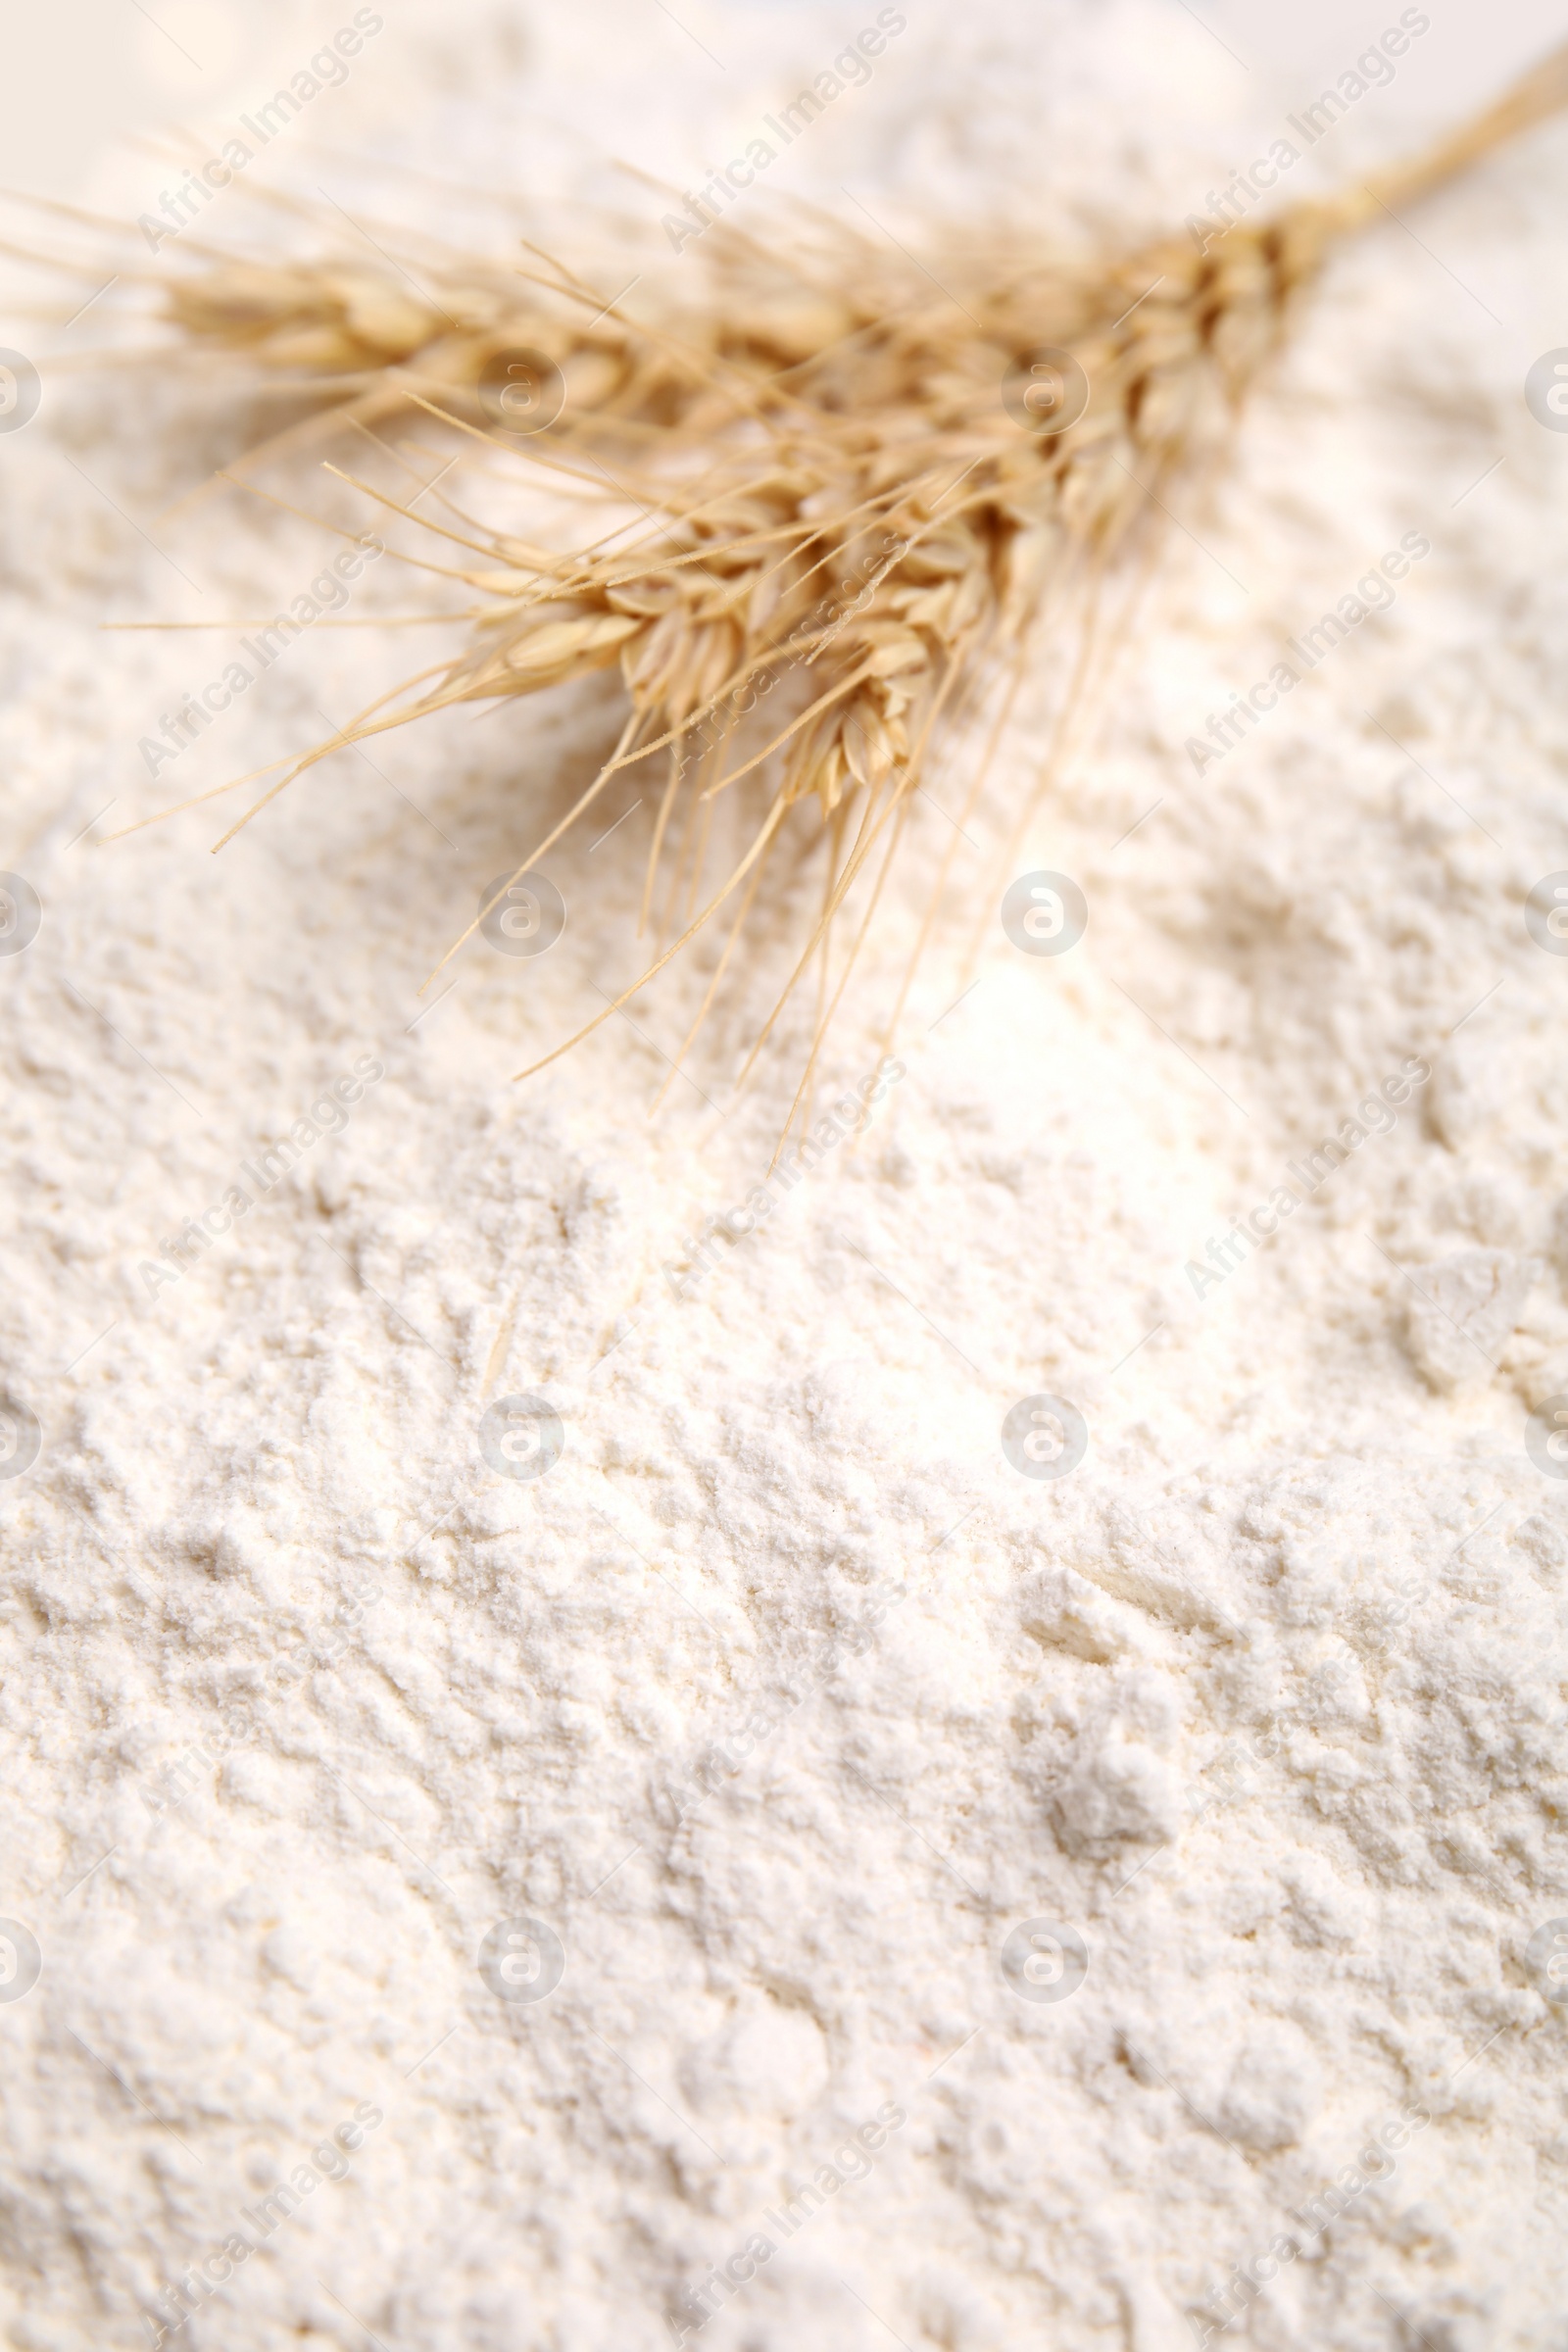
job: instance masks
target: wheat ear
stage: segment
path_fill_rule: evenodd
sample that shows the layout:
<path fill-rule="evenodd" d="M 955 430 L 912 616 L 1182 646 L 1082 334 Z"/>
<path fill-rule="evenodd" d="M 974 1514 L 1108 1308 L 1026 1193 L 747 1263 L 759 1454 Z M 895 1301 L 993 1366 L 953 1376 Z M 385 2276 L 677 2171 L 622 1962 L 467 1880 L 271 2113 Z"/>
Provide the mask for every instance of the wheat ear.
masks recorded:
<path fill-rule="evenodd" d="M 236 266 L 196 273 L 173 290 L 171 315 L 183 334 L 293 389 L 310 382 L 355 423 L 407 407 L 466 435 L 471 450 L 519 446 L 486 428 L 478 386 L 497 356 L 523 345 L 560 369 L 564 396 L 559 423 L 519 447 L 547 485 L 604 502 L 608 533 L 558 553 L 530 545 L 444 497 L 445 517 L 413 517 L 447 550 L 443 568 L 481 596 L 467 648 L 393 709 L 370 711 L 302 757 L 258 807 L 331 749 L 461 703 L 526 695 L 617 665 L 631 704 L 620 745 L 575 804 L 575 819 L 625 767 L 669 754 L 654 862 L 681 797 L 706 808 L 747 780 L 750 837 L 706 898 L 695 851 L 685 915 L 635 985 L 576 1033 L 599 1026 L 746 884 L 745 916 L 786 815 L 809 799 L 840 853 L 795 975 L 826 945 L 869 860 L 899 839 L 946 712 L 977 689 L 1062 583 L 1101 575 L 1134 529 L 1160 515 L 1177 477 L 1223 438 L 1238 404 L 1279 343 L 1294 303 L 1338 242 L 1394 213 L 1568 102 L 1568 49 L 1554 53 L 1494 106 L 1422 156 L 1329 199 L 1309 199 L 1204 239 L 1174 235 L 1091 267 L 1040 262 L 964 284 L 962 301 L 851 239 L 801 262 L 718 234 L 714 289 L 706 307 L 640 321 L 563 263 L 538 254 L 524 270 L 424 266 L 428 303 L 406 282 L 339 263 Z M 1082 413 L 1042 431 L 1020 389 L 1041 347 L 1054 352 L 1058 391 L 1084 386 Z M 395 513 L 407 505 L 351 473 L 354 487 Z M 515 870 L 518 881 L 561 834 L 561 826 Z"/>

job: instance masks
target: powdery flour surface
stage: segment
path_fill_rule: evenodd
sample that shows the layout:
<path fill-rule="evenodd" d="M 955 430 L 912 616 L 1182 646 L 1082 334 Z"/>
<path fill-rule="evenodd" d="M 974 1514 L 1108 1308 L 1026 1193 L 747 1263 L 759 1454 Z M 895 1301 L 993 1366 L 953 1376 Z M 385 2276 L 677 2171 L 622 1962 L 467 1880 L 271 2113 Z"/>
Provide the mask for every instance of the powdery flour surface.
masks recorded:
<path fill-rule="evenodd" d="M 327 764 L 212 859 L 222 803 L 100 849 L 95 835 L 314 738 L 445 641 L 319 630 L 154 786 L 135 742 L 231 641 L 96 634 L 97 620 L 269 613 L 316 576 L 321 535 L 238 497 L 153 528 L 186 582 L 98 494 L 146 521 L 257 425 L 231 392 L 150 375 L 126 435 L 122 387 L 74 382 L 1 455 L 9 732 L 0 861 L 40 893 L 40 935 L 1 968 L 8 1176 L 0 1363 L 44 1429 L 36 1467 L 2 1487 L 6 1845 L 0 1911 L 37 1937 L 41 1976 L 1 2010 L 6 2339 L 24 2352 L 150 2344 L 490 2352 L 1041 2347 L 1144 2352 L 1238 2337 L 1270 2351 L 1563 2352 L 1565 2018 L 1530 1943 L 1568 1908 L 1563 1849 L 1565 1493 L 1526 1455 L 1526 1414 L 1568 1387 L 1566 967 L 1526 934 L 1524 895 L 1562 864 L 1564 445 L 1523 408 L 1524 368 L 1562 337 L 1565 136 L 1549 129 L 1422 214 L 1340 259 L 1164 564 L 1093 743 L 1053 787 L 1017 862 L 1077 877 L 1091 927 L 1068 956 L 1023 957 L 995 920 L 997 852 L 1038 772 L 1047 713 L 1023 711 L 868 1123 L 693 1280 L 689 1244 L 763 1182 L 805 1029 L 732 1107 L 736 1056 L 783 973 L 808 872 L 655 1123 L 646 1118 L 711 964 L 670 981 L 522 1089 L 509 1079 L 630 975 L 647 809 L 552 857 L 567 930 L 537 961 L 469 947 L 433 1010 L 419 981 L 619 724 L 605 692 L 447 721 Z M 960 218 L 1178 220 L 1319 80 L 1274 66 L 1246 81 L 1180 11 L 1035 14 L 994 1 L 956 25 L 914 20 L 789 184 L 825 200 L 846 180 L 902 235 L 932 206 Z M 628 3 L 581 22 L 392 24 L 318 137 L 444 173 L 625 204 L 605 154 L 683 182 L 858 28 L 824 9 L 682 12 L 735 70 L 721 100 L 679 27 Z M 1249 739 L 1196 775 L 1186 743 L 1410 531 L 1431 556 Z M 868 1077 L 948 820 L 930 806 L 824 1077 L 823 1105 Z M 139 1272 L 340 1078 L 365 1090 L 172 1285 Z M 1090 1446 L 1069 1478 L 1025 1480 L 1002 1454 L 1003 1416 L 1041 1392 L 1077 1404 Z M 549 1399 L 565 1450 L 543 1479 L 498 1477 L 478 1443 L 485 1409 L 516 1393 Z M 1259 1254 L 1223 1239 L 1348 1121 L 1364 1139 Z M 1419 134 L 1364 111 L 1344 168 Z M 412 610 L 418 578 L 368 573 L 361 612 Z M 146 163 L 116 163 L 99 200 L 139 209 Z M 1393 1109 L 1356 1110 L 1408 1064 L 1431 1071 Z M 382 218 L 438 200 L 375 182 Z"/>

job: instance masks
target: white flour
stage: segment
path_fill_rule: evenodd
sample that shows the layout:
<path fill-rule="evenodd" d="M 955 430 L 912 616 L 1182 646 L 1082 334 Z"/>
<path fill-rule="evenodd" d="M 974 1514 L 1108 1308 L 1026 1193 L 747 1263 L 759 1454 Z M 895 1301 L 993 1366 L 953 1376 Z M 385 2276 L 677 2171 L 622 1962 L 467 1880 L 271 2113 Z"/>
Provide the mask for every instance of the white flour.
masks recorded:
<path fill-rule="evenodd" d="M 1018 954 L 995 917 L 996 849 L 1039 767 L 1043 714 L 1020 725 L 869 1120 L 688 1279 L 705 1221 L 756 1200 L 795 1071 L 802 1025 L 729 1118 L 732 1063 L 784 971 L 794 906 L 649 1125 L 710 963 L 658 988 L 525 1088 L 509 1080 L 628 975 L 648 814 L 628 788 L 550 862 L 567 923 L 537 960 L 473 943 L 433 1010 L 417 984 L 616 724 L 599 693 L 414 731 L 313 772 L 215 860 L 230 799 L 102 849 L 84 840 L 281 755 L 445 650 L 439 632 L 317 629 L 153 784 L 136 744 L 181 690 L 221 673 L 231 636 L 97 635 L 98 619 L 265 617 L 319 567 L 321 535 L 236 493 L 176 518 L 160 511 L 262 426 L 232 396 L 153 374 L 109 384 L 46 377 L 47 412 L 0 450 L 10 735 L 0 857 L 43 901 L 38 938 L 0 965 L 9 1174 L 0 1363 L 43 1448 L 0 1493 L 8 1838 L 0 1911 L 37 1939 L 38 1982 L 1 2006 L 7 2340 L 24 2352 L 173 2344 L 421 2352 L 784 2352 L 784 2347 L 1155 2352 L 1240 2337 L 1271 2352 L 1565 2352 L 1568 2124 L 1549 1924 L 1564 1917 L 1566 1492 L 1526 1453 L 1526 1415 L 1568 1388 L 1568 1100 L 1559 1054 L 1567 967 L 1526 932 L 1525 894 L 1567 861 L 1560 682 L 1568 446 L 1525 412 L 1524 369 L 1564 337 L 1568 131 L 1554 128 L 1338 261 L 1236 438 L 1228 479 L 1189 505 L 1095 747 L 1052 794 L 1018 862 L 1079 881 L 1090 930 L 1060 958 Z M 992 1 L 937 25 L 921 14 L 767 185 L 911 222 L 1177 221 L 1370 37 L 1327 22 L 1316 56 L 1232 66 L 1190 12 L 1140 5 L 1058 17 Z M 606 155 L 687 185 L 858 29 L 856 11 L 596 2 L 532 25 L 477 8 L 387 27 L 276 169 L 380 218 L 442 224 L 429 182 L 360 179 L 338 151 L 372 149 L 448 179 L 654 208 Z M 1409 530 L 1432 556 L 1200 780 L 1183 746 Z M 1522 60 L 1435 20 L 1418 61 L 1358 108 L 1329 173 L 1413 141 Z M 823 1106 L 867 1077 L 948 823 L 930 808 L 824 1077 Z M 1257 1249 L 1226 1241 L 1410 1056 L 1433 1070 Z M 1059 1481 L 1021 1476 L 1002 1451 L 1003 1417 L 1040 1396 L 1082 1413 L 1088 1453 Z M 201 120 L 203 148 L 349 12 L 297 14 Z M 103 166 L 94 200 L 133 216 L 157 173 L 145 155 Z M 380 563 L 352 612 L 417 610 L 419 577 Z M 301 503 L 368 527 L 365 509 L 300 471 Z M 957 1004 L 966 924 L 985 921 L 979 986 Z M 254 234 L 251 197 L 233 195 L 203 235 Z"/>

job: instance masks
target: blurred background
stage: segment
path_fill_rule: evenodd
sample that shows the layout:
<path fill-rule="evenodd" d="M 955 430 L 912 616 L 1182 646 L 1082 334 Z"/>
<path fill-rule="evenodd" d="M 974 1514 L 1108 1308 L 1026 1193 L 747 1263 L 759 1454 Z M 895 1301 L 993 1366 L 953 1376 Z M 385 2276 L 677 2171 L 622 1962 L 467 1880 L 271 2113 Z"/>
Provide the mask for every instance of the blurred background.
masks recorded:
<path fill-rule="evenodd" d="M 425 114 L 475 103 L 514 129 L 516 105 L 538 110 L 531 127 L 549 148 L 567 127 L 587 149 L 672 176 L 696 169 L 703 139 L 720 144 L 777 98 L 776 81 L 815 68 L 856 29 L 840 0 L 695 0 L 550 7 L 466 0 L 436 10 L 388 1 L 384 31 L 368 43 L 322 137 L 341 137 L 372 88 L 377 114 L 391 93 Z M 904 78 L 913 122 L 903 132 L 910 162 L 937 169 L 944 145 L 986 147 L 1037 186 L 1053 176 L 1038 134 L 1044 115 L 1055 142 L 1103 138 L 1103 124 L 1071 122 L 1074 90 L 1097 44 L 1124 51 L 1129 95 L 1141 85 L 1151 104 L 1115 126 L 1130 147 L 1178 148 L 1206 127 L 1221 134 L 1243 115 L 1294 106 L 1341 72 L 1401 11 L 1346 0 L 1287 11 L 1270 0 L 1129 0 L 953 11 L 913 2 L 906 34 L 890 47 L 882 73 Z M 90 196 L 111 156 L 127 142 L 176 128 L 214 141 L 354 12 L 333 0 L 59 0 L 47 10 L 9 0 L 0 12 L 7 70 L 0 95 L 0 142 L 11 186 L 65 199 Z M 1467 106 L 1561 35 L 1561 14 L 1544 0 L 1509 0 L 1484 10 L 1433 5 L 1431 33 L 1414 43 L 1393 85 L 1377 94 L 1377 117 L 1392 129 Z M 1039 82 L 1020 74 L 1016 24 L 1027 17 L 1038 30 Z M 1008 69 L 981 106 L 973 68 L 993 47 Z M 935 80 L 925 68 L 944 53 L 972 61 L 962 82 Z M 805 164 L 822 177 L 823 156 L 788 160 L 781 183 Z M 961 89 L 961 121 L 948 121 L 944 89 Z M 1346 141 L 1376 139 L 1372 122 L 1352 122 Z M 525 176 L 514 144 L 514 177 Z M 848 124 L 832 134 L 854 145 Z"/>

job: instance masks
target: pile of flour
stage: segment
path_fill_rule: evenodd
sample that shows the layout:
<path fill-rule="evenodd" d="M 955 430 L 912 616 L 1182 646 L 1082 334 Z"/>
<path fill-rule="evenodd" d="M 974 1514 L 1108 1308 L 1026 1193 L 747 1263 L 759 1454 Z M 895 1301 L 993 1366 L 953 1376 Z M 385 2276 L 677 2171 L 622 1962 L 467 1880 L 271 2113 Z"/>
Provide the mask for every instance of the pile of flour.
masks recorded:
<path fill-rule="evenodd" d="M 737 1054 L 772 1002 L 813 877 L 778 907 L 658 1119 L 647 1117 L 712 966 L 698 959 L 522 1088 L 510 1081 L 628 980 L 649 811 L 632 780 L 548 862 L 566 925 L 537 958 L 475 941 L 422 999 L 431 964 L 572 793 L 619 722 L 612 688 L 398 734 L 313 771 L 214 859 L 234 796 L 103 847 L 99 837 L 314 740 L 451 640 L 318 626 L 153 782 L 136 745 L 316 577 L 337 543 L 237 492 L 165 511 L 267 425 L 226 388 L 162 367 L 108 381 L 49 372 L 38 419 L 0 445 L 7 745 L 0 861 L 39 895 L 38 936 L 0 963 L 7 1171 L 0 1367 L 42 1450 L 0 1490 L 7 1852 L 0 1877 L 5 2342 L 26 2352 L 144 2345 L 393 2352 L 1163 2352 L 1239 2338 L 1273 2352 L 1563 2352 L 1568 2121 L 1550 1926 L 1564 1917 L 1566 1490 L 1526 1451 L 1528 1414 L 1568 1388 L 1566 963 L 1527 932 L 1525 895 L 1567 861 L 1560 671 L 1568 445 L 1525 410 L 1524 370 L 1568 334 L 1568 131 L 1551 128 L 1335 263 L 1212 486 L 1187 503 L 1091 744 L 1050 789 L 1015 865 L 1075 878 L 1090 927 L 1068 955 L 1021 955 L 996 917 L 998 849 L 1038 779 L 1049 713 L 1022 712 L 886 1068 L 880 1034 L 951 820 L 926 805 L 821 1089 L 876 1097 L 741 1241 L 697 1243 L 764 1183 L 805 1028 L 737 1101 Z M 956 20 L 922 10 L 768 181 L 892 235 L 1179 222 L 1384 29 L 1327 20 L 1294 58 L 1263 22 L 1132 0 L 1054 14 L 990 0 Z M 876 11 L 599 0 L 586 10 L 394 16 L 256 174 L 383 222 L 517 232 L 476 186 L 646 219 L 663 200 L 606 160 L 686 186 L 822 70 Z M 1523 62 L 1439 19 L 1297 186 L 1396 152 Z M 1267 718 L 1212 764 L 1184 749 L 1409 531 L 1432 553 Z M 352 16 L 289 10 L 198 118 L 202 152 Z M 1042 1395 L 1083 1415 L 1088 1451 L 1067 1477 L 1022 1476 L 1002 1450 L 1004 1416 Z M 173 168 L 121 148 L 97 164 L 92 202 L 132 218 Z M 374 511 L 303 464 L 268 486 L 360 530 Z M 345 617 L 422 610 L 421 576 L 378 563 Z M 1291 1188 L 1302 1197 L 1266 1250 L 1230 1237 Z M 234 621 L 209 634 L 98 633 L 99 620 Z M 202 236 L 277 234 L 241 194 Z M 970 771 L 958 756 L 932 792 L 956 812 Z"/>

